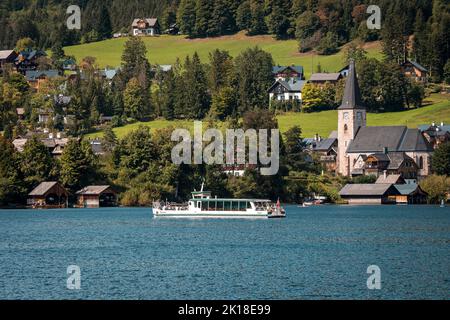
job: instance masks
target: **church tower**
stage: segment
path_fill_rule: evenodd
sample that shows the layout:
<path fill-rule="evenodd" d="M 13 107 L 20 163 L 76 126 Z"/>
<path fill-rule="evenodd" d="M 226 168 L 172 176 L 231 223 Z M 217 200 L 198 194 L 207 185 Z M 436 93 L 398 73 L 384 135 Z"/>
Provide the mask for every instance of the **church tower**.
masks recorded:
<path fill-rule="evenodd" d="M 349 73 L 346 82 L 345 89 L 341 106 L 338 109 L 338 157 L 337 161 L 338 173 L 345 176 L 349 176 L 351 173 L 351 166 L 347 152 L 348 147 L 355 137 L 360 127 L 366 127 L 366 110 L 362 102 L 361 95 L 356 74 L 355 64 L 354 60 L 351 59 Z"/>

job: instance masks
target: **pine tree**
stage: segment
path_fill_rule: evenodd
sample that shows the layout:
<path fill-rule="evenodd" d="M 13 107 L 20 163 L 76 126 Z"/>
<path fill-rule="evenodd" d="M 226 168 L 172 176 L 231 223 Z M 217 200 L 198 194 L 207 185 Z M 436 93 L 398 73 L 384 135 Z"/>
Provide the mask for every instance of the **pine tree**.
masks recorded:
<path fill-rule="evenodd" d="M 106 6 L 102 3 L 101 9 L 100 10 L 100 14 L 97 21 L 96 30 L 98 33 L 101 39 L 107 39 L 111 37 L 112 33 L 112 29 L 110 15 L 108 10 Z"/>
<path fill-rule="evenodd" d="M 235 88 L 238 93 L 239 105 L 239 114 L 241 115 L 247 111 L 257 108 L 266 108 L 268 104 L 267 94 L 267 90 L 273 82 L 273 77 L 272 73 L 273 65 L 273 58 L 270 54 L 256 47 L 243 51 L 239 56 L 235 58 L 235 73 L 237 78 L 236 81 Z"/>
<path fill-rule="evenodd" d="M 281 39 L 286 38 L 288 34 L 288 30 L 290 26 L 289 15 L 289 1 L 284 0 L 284 1 L 280 0 L 273 3 L 271 7 L 271 13 L 267 18 L 269 30 L 270 33 L 274 34 L 277 39 Z"/>
<path fill-rule="evenodd" d="M 128 83 L 124 92 L 123 96 L 123 100 L 125 108 L 124 113 L 129 117 L 136 119 L 141 119 L 149 115 L 149 98 L 147 94 L 147 91 L 142 89 L 137 78 L 132 78 Z"/>
<path fill-rule="evenodd" d="M 162 115 L 165 119 L 170 120 L 174 119 L 175 113 L 174 114 L 175 104 L 175 93 L 177 89 L 176 84 L 175 74 L 174 74 L 173 70 L 169 70 L 164 76 L 161 89 L 161 109 Z"/>
<path fill-rule="evenodd" d="M 55 168 L 56 163 L 54 161 L 46 146 L 42 144 L 37 137 L 33 137 L 28 140 L 24 147 L 23 151 L 20 155 L 20 169 L 24 176 L 24 181 L 29 190 L 33 188 L 43 181 L 47 181 L 51 179 L 52 175 L 52 172 Z"/>
<path fill-rule="evenodd" d="M 177 22 L 179 26 L 180 30 L 183 34 L 186 34 L 191 37 L 195 34 L 196 18 L 196 0 L 181 0 L 177 13 Z"/>
<path fill-rule="evenodd" d="M 205 71 L 198 55 L 196 51 L 191 60 L 188 56 L 184 65 L 184 71 L 183 75 L 186 86 L 184 89 L 185 91 L 185 103 L 187 114 L 189 118 L 200 119 L 206 115 L 210 106 L 210 96 L 208 92 L 208 83 Z"/>
<path fill-rule="evenodd" d="M 231 79 L 233 75 L 233 60 L 228 51 L 222 51 L 216 48 L 213 52 L 209 54 L 210 66 L 209 73 L 209 77 L 210 87 L 213 94 L 218 92 L 219 89 L 225 86 L 229 86 L 231 83 Z"/>
<path fill-rule="evenodd" d="M 91 145 L 87 141 L 82 142 L 78 140 L 72 139 L 67 144 L 60 159 L 60 163 L 61 167 L 60 172 L 60 178 L 62 183 L 73 193 L 85 186 L 89 184 L 89 182 L 95 180 L 96 176 L 97 162 L 98 161 L 92 150 Z"/>
<path fill-rule="evenodd" d="M 196 0 L 196 10 L 195 33 L 196 37 L 206 37 L 210 35 L 210 31 L 209 27 L 211 20 L 212 9 L 213 9 L 211 0 Z"/>
<path fill-rule="evenodd" d="M 251 11 L 250 2 L 251 1 L 247 0 L 242 2 L 239 6 L 237 10 L 236 17 L 236 21 L 238 29 L 243 30 L 249 30 L 251 27 L 252 14 Z"/>

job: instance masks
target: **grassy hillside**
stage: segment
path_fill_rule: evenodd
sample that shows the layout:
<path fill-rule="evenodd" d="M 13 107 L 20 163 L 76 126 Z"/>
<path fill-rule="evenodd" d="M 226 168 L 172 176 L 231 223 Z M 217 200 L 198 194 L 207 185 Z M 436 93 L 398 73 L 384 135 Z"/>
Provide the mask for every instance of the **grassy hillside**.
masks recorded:
<path fill-rule="evenodd" d="M 410 110 L 408 111 L 368 115 L 368 126 L 379 126 L 386 125 L 390 126 L 405 125 L 411 128 L 416 128 L 420 125 L 425 124 L 430 124 L 433 122 L 439 123 L 442 121 L 446 123 L 450 123 L 450 97 L 434 94 L 427 102 L 432 104 L 419 109 Z M 281 131 L 284 132 L 295 125 L 299 125 L 302 129 L 303 133 L 303 137 L 311 137 L 317 133 L 324 137 L 328 136 L 330 132 L 337 129 L 337 110 L 306 114 L 304 113 L 290 113 L 278 116 L 278 120 Z M 141 125 L 150 127 L 152 130 L 169 126 L 173 126 L 177 128 L 193 128 L 193 122 L 185 120 L 170 121 L 164 120 L 157 120 L 149 122 L 142 123 L 136 123 L 113 129 L 118 137 L 122 137 L 127 133 Z M 102 132 L 98 132 L 87 135 L 88 138 L 102 137 Z"/>
<path fill-rule="evenodd" d="M 271 36 L 259 36 L 249 37 L 241 33 L 236 35 L 204 39 L 187 39 L 183 36 L 169 36 L 165 35 L 158 37 L 147 37 L 143 38 L 148 50 L 148 58 L 152 64 L 173 64 L 177 58 L 183 59 L 187 55 L 192 55 L 196 50 L 205 63 L 208 58 L 208 53 L 216 49 L 228 50 L 232 56 L 236 56 L 243 50 L 257 45 L 272 54 L 276 64 L 284 65 L 297 64 L 304 66 L 306 75 L 308 78 L 313 67 L 315 68 L 320 61 L 323 70 L 331 72 L 340 70 L 344 63 L 343 52 L 330 56 L 320 56 L 312 54 L 300 54 L 298 51 L 298 44 L 296 40 L 277 41 Z M 124 45 L 127 39 L 121 38 L 119 39 L 113 39 L 92 43 L 67 47 L 65 49 L 66 54 L 75 56 L 78 61 L 87 56 L 95 56 L 100 67 L 111 66 L 119 66 L 121 62 L 121 56 Z M 381 57 L 379 43 L 373 43 L 366 46 L 366 49 L 371 57 Z"/>

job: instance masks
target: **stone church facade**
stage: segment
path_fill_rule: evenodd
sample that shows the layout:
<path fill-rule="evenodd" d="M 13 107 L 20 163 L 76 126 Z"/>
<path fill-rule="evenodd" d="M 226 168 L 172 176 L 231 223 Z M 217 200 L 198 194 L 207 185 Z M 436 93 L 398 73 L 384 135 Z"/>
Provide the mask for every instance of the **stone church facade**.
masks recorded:
<path fill-rule="evenodd" d="M 338 109 L 338 142 L 337 173 L 346 176 L 368 175 L 370 174 L 378 176 L 384 173 L 400 174 L 407 179 L 416 180 L 429 175 L 431 171 L 431 159 L 433 148 L 427 141 L 419 129 L 410 129 L 405 126 L 391 126 L 367 127 L 367 113 L 361 97 L 354 61 L 351 62 L 341 106 Z"/>

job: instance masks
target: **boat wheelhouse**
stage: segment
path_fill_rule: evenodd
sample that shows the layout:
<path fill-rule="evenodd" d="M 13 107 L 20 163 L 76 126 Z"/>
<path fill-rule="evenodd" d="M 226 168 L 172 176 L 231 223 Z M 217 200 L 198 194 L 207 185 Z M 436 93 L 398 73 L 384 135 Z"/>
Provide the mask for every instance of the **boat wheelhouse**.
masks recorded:
<path fill-rule="evenodd" d="M 186 203 L 181 204 L 175 203 L 154 202 L 153 207 L 153 213 L 155 217 L 180 217 L 203 218 L 228 218 L 278 218 L 285 217 L 285 212 L 279 203 L 275 204 L 269 200 L 255 199 L 231 199 L 213 198 L 210 191 L 203 191 L 203 185 L 202 190 L 192 192 L 192 198 Z"/>

